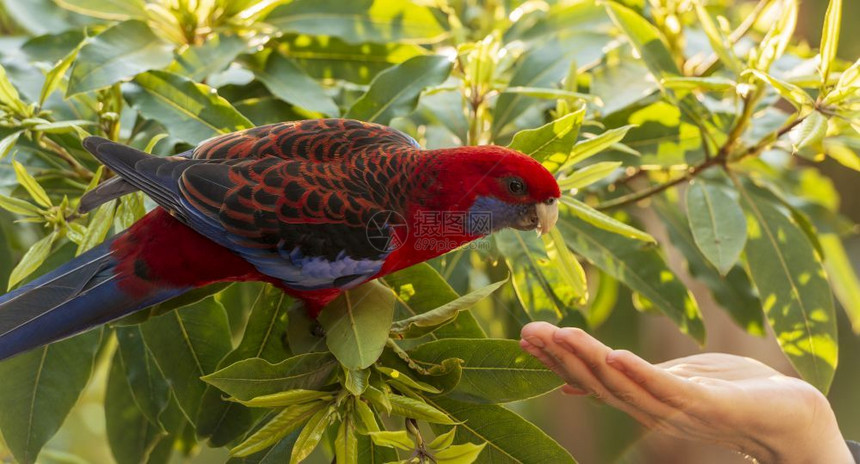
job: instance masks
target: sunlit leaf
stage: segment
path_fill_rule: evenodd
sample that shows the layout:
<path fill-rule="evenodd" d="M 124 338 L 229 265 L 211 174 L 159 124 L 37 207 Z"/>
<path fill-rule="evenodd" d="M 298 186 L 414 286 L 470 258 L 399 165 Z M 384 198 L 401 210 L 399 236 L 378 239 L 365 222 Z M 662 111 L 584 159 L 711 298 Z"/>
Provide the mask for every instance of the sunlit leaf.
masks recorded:
<path fill-rule="evenodd" d="M 556 170 L 569 159 L 570 153 L 577 138 L 585 113 L 585 107 L 581 108 L 545 125 L 535 129 L 529 129 L 521 131 L 515 134 L 509 147 L 532 157 L 539 161 L 552 172 Z"/>
<path fill-rule="evenodd" d="M 91 39 L 82 46 L 72 68 L 69 80 L 67 95 L 72 95 L 105 87 L 148 70 L 162 68 L 168 65 L 173 58 L 171 45 L 164 42 L 152 32 L 145 22 L 134 20 L 130 20 L 112 26 Z"/>
<path fill-rule="evenodd" d="M 41 239 L 31 246 L 11 272 L 9 279 L 8 289 L 11 289 L 38 269 L 47 258 L 55 241 L 59 238 L 59 234 L 55 231 Z"/>
<path fill-rule="evenodd" d="M 644 60 L 652 74 L 659 79 L 671 75 L 677 75 L 681 74 L 676 62 L 669 51 L 666 40 L 658 29 L 635 11 L 615 1 L 609 1 L 605 4 L 608 14 L 613 21 L 625 34 L 626 38 Z"/>
<path fill-rule="evenodd" d="M 830 0 L 826 11 L 820 46 L 820 71 L 823 85 L 826 85 L 832 67 L 835 60 L 839 42 L 842 17 L 842 0 Z"/>
<path fill-rule="evenodd" d="M 623 164 L 620 162 L 598 162 L 574 171 L 574 172 L 559 181 L 559 188 L 563 190 L 576 190 L 584 188 L 611 175 L 615 170 Z"/>
<path fill-rule="evenodd" d="M 629 130 L 635 126 L 630 125 L 608 130 L 601 134 L 592 138 L 577 143 L 573 148 L 567 161 L 558 171 L 564 172 L 575 165 L 609 148 L 624 139 Z"/>
<path fill-rule="evenodd" d="M 789 132 L 789 139 L 791 140 L 793 149 L 796 152 L 808 146 L 815 146 L 821 143 L 825 136 L 827 131 L 828 122 L 826 117 L 817 111 L 813 111 L 798 125 Z"/>
<path fill-rule="evenodd" d="M 768 83 L 784 98 L 793 104 L 796 108 L 810 107 L 814 105 L 814 101 L 810 95 L 799 87 L 795 85 L 758 70 L 748 70 L 747 72 Z"/>
<path fill-rule="evenodd" d="M 745 250 L 750 274 L 760 294 L 767 320 L 773 329 L 780 346 L 792 364 L 805 379 L 824 392 L 828 390 L 837 365 L 836 320 L 833 299 L 824 269 L 811 244 L 796 223 L 767 201 L 742 188 L 741 192 L 743 204 L 748 215 L 749 236 Z"/>
<path fill-rule="evenodd" d="M 625 237 L 652 243 L 656 243 L 656 240 L 649 234 L 617 220 L 603 213 L 592 208 L 586 204 L 569 196 L 563 196 L 561 202 L 569 207 L 569 210 L 572 214 L 594 226 L 607 231 L 619 234 Z"/>
<path fill-rule="evenodd" d="M 428 87 L 441 84 L 447 78 L 453 63 L 445 56 L 416 56 L 377 75 L 371 83 L 367 92 L 353 104 L 344 117 L 385 124 L 395 117 L 407 114 L 413 110 L 417 104 L 421 92 Z"/>
<path fill-rule="evenodd" d="M 252 127 L 252 123 L 208 86 L 196 83 L 184 77 L 175 74 L 159 71 L 152 71 L 140 75 L 126 88 L 125 95 L 134 107 L 140 111 L 144 116 L 158 120 L 165 126 L 170 128 L 170 134 L 189 143 L 196 143 L 221 134 Z"/>
<path fill-rule="evenodd" d="M 430 9 L 417 3 L 392 0 L 357 0 L 344 3 L 339 0 L 295 0 L 273 10 L 264 20 L 282 31 L 307 34 L 336 36 L 350 43 L 406 41 L 423 42 L 432 42 L 441 37 L 445 32 L 434 16 Z"/>
<path fill-rule="evenodd" d="M 696 244 L 706 258 L 725 276 L 737 261 L 744 247 L 747 236 L 747 226 L 744 214 L 736 200 L 730 196 L 719 187 L 705 182 L 696 181 L 690 184 L 686 194 L 687 217 Z"/>
<path fill-rule="evenodd" d="M 58 5 L 69 10 L 82 14 L 108 20 L 123 20 L 135 18 L 146 19 L 145 0 L 55 0 Z"/>

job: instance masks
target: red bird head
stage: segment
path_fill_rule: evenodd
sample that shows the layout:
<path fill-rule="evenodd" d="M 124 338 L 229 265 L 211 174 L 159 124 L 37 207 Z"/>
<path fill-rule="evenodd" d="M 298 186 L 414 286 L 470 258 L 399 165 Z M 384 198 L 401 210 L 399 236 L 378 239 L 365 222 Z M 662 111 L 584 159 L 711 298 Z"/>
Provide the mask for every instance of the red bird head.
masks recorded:
<path fill-rule="evenodd" d="M 467 212 L 466 220 L 482 217 L 490 218 L 491 230 L 486 230 L 486 221 L 475 221 L 474 227 L 482 226 L 481 230 L 472 229 L 470 235 L 482 235 L 507 227 L 523 230 L 537 230 L 540 234 L 548 232 L 558 219 L 558 202 L 560 191 L 556 180 L 550 172 L 533 158 L 508 148 L 489 145 L 437 150 L 438 157 L 434 167 L 436 178 L 426 205 L 430 209 Z"/>

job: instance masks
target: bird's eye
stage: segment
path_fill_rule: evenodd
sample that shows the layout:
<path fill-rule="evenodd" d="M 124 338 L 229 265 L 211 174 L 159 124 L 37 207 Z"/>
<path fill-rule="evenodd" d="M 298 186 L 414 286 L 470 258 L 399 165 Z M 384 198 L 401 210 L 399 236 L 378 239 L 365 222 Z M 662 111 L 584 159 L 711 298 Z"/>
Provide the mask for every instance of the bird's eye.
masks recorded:
<path fill-rule="evenodd" d="M 523 181 L 517 178 L 513 178 L 508 181 L 508 188 L 511 194 L 516 195 L 522 195 L 526 193 L 526 187 Z"/>

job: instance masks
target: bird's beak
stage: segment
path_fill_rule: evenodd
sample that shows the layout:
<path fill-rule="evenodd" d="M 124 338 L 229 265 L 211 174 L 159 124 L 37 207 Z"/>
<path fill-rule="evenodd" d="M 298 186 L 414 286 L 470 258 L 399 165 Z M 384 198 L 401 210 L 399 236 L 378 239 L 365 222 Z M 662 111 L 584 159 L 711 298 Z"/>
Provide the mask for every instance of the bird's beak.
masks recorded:
<path fill-rule="evenodd" d="M 535 205 L 535 210 L 538 219 L 538 223 L 535 230 L 539 236 L 546 234 L 554 227 L 558 219 L 559 213 L 558 199 L 554 198 L 550 198 L 549 200 Z"/>

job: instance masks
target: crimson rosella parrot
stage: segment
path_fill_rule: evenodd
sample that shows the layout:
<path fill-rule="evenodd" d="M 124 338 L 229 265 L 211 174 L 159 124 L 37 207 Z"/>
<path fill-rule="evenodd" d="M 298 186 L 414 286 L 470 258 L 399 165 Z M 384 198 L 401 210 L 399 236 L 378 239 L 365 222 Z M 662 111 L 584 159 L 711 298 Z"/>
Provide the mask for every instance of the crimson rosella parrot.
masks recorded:
<path fill-rule="evenodd" d="M 424 151 L 411 137 L 385 126 L 344 119 L 323 119 L 274 124 L 224 135 L 203 142 L 194 149 L 173 157 L 158 157 L 94 136 L 84 140 L 86 149 L 120 176 L 85 198 L 88 206 L 139 188 L 160 205 L 126 230 L 53 271 L 0 298 L 0 359 L 73 335 L 208 284 L 235 281 L 265 281 L 302 300 L 313 318 L 343 290 L 432 258 L 503 227 L 546 232 L 557 221 L 560 190 L 553 176 L 537 160 L 500 146 L 475 146 Z M 434 246 L 420 246 L 417 230 L 428 230 L 421 222 L 435 216 L 427 213 L 462 213 L 461 229 L 447 230 Z"/>

